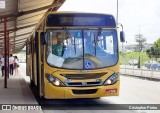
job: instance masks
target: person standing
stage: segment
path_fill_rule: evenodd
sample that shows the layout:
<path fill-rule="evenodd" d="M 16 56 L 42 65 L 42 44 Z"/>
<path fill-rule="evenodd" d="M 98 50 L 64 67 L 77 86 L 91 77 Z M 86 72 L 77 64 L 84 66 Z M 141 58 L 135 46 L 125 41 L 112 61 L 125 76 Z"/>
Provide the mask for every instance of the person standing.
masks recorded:
<path fill-rule="evenodd" d="M 9 62 L 10 68 L 10 75 L 13 75 L 13 71 L 14 67 L 13 69 L 14 61 L 14 56 L 13 58 L 12 54 L 10 54 Z"/>
<path fill-rule="evenodd" d="M 0 64 L 1 74 L 2 72 L 2 61 L 1 60 L 2 58 L 0 56 Z M 2 73 L 2 75 L 3 75 L 3 74 Z"/>
<path fill-rule="evenodd" d="M 19 61 L 17 56 L 15 56 L 15 65 L 14 63 L 15 67 L 15 75 L 18 75 Z"/>
<path fill-rule="evenodd" d="M 4 56 L 2 56 L 1 61 L 1 66 L 2 74 L 2 78 L 5 74 L 5 65 L 4 60 Z"/>

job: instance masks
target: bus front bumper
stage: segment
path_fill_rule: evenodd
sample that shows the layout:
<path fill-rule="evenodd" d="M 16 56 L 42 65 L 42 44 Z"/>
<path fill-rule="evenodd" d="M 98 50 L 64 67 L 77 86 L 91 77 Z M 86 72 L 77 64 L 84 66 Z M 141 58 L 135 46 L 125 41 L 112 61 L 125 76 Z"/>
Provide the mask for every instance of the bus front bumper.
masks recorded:
<path fill-rule="evenodd" d="M 118 96 L 119 94 L 119 86 L 120 82 L 118 80 L 115 84 L 111 85 L 104 86 L 100 86 L 84 87 L 58 87 L 51 85 L 53 84 L 47 83 L 45 85 L 45 92 L 44 97 L 48 99 L 65 99 L 82 98 L 97 98 L 107 96 Z"/>

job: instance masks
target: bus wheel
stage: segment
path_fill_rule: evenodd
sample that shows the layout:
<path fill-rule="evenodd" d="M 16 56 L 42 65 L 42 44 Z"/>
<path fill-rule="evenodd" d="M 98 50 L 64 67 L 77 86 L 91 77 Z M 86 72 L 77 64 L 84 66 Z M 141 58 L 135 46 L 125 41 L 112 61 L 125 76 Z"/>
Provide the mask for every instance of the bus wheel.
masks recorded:
<path fill-rule="evenodd" d="M 30 79 L 30 85 L 33 86 L 34 86 L 34 84 L 33 80 Z"/>
<path fill-rule="evenodd" d="M 30 77 L 30 86 L 34 86 L 34 83 L 32 79 L 31 78 L 31 74 Z"/>
<path fill-rule="evenodd" d="M 40 96 L 40 99 L 44 101 L 47 100 L 44 96 Z"/>

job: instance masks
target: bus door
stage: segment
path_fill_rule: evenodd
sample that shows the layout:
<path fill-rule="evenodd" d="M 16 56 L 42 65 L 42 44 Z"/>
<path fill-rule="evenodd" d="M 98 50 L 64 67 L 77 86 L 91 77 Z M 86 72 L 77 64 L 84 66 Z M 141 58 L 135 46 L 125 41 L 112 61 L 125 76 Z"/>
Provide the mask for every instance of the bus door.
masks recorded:
<path fill-rule="evenodd" d="M 42 97 L 44 94 L 44 47 L 43 40 L 40 38 L 45 38 L 41 36 L 44 36 L 44 34 L 42 34 L 42 31 L 38 31 L 38 52 L 37 56 L 38 60 L 37 64 L 38 66 L 37 65 L 38 69 L 38 75 L 39 75 L 37 79 L 38 80 L 39 90 L 39 95 Z"/>
<path fill-rule="evenodd" d="M 35 48 L 36 44 L 35 39 L 34 37 L 32 44 L 33 45 L 32 50 L 32 78 L 31 78 L 35 85 L 37 86 L 37 82 L 36 77 L 37 79 L 36 75 L 37 71 L 36 73 L 36 46 Z"/>

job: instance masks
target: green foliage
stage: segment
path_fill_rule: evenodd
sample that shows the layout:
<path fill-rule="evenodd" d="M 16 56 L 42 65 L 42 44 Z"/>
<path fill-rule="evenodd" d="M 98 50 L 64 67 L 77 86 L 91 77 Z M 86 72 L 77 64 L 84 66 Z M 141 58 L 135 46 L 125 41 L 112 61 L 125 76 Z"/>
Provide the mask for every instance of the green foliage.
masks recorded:
<path fill-rule="evenodd" d="M 160 58 L 160 37 L 154 44 L 153 46 L 149 48 L 146 52 L 148 56 L 148 57 L 152 58 L 150 57 Z"/>
<path fill-rule="evenodd" d="M 143 65 L 144 65 L 144 62 L 147 61 L 152 60 L 147 56 L 146 52 L 130 52 L 128 53 L 120 53 L 120 62 L 122 65 L 126 65 L 124 64 L 128 65 L 129 60 L 133 60 L 134 59 L 138 60 L 140 55 L 140 64 Z"/>
<path fill-rule="evenodd" d="M 134 59 L 138 60 L 139 58 L 140 55 L 140 65 L 143 66 L 144 66 L 145 61 L 152 61 L 150 60 L 155 61 L 160 61 L 160 58 L 152 58 L 150 59 L 146 53 L 147 52 L 131 52 L 127 53 L 122 53 L 124 54 L 120 53 L 120 64 L 123 65 L 129 65 L 129 60 L 133 60 Z"/>

